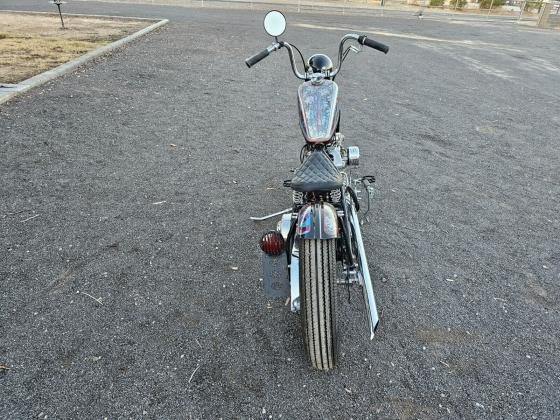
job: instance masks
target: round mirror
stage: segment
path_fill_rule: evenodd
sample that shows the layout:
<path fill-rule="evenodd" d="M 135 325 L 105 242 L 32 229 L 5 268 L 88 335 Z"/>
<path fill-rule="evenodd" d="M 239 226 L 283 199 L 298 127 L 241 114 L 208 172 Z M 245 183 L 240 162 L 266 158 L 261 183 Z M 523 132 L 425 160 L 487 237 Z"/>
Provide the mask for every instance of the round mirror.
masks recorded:
<path fill-rule="evenodd" d="M 272 36 L 276 37 L 281 35 L 284 33 L 286 26 L 286 20 L 283 14 L 278 11 L 274 10 L 267 13 L 264 19 L 264 27 L 267 33 Z"/>

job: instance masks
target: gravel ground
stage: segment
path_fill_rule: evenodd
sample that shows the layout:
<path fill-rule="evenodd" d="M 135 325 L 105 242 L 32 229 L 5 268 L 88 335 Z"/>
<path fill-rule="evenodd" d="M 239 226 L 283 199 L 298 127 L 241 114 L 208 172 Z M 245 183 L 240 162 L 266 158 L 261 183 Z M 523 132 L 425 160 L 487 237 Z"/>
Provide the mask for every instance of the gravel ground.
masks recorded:
<path fill-rule="evenodd" d="M 339 80 L 346 143 L 361 146 L 361 173 L 377 175 L 378 202 L 364 233 L 382 319 L 377 337 L 369 343 L 360 290 L 353 290 L 349 303 L 342 288 L 338 296 L 342 354 L 338 369 L 328 374 L 310 371 L 304 358 L 299 319 L 280 302 L 269 302 L 261 291 L 258 236 L 274 222 L 254 224 L 247 217 L 286 208 L 290 196 L 280 185 L 295 166 L 302 141 L 296 116 L 295 81 L 283 52 L 248 70 L 242 61 L 271 41 L 263 34 L 260 11 L 227 10 L 78 3 L 67 6 L 75 12 L 170 18 L 171 24 L 84 68 L 0 106 L 0 244 L 0 365 L 0 412 L 1 418 L 207 418 L 228 417 L 257 418 L 559 418 L 560 410 L 559 321 L 559 127 L 560 82 L 559 34 L 514 26 L 401 18 L 290 14 L 286 37 L 307 52 L 324 51 L 334 55 L 337 40 L 347 31 L 368 32 L 392 47 L 387 57 L 372 50 L 351 58 Z M 16 6 L 0 0 L 0 8 L 51 8 L 23 0 Z"/>

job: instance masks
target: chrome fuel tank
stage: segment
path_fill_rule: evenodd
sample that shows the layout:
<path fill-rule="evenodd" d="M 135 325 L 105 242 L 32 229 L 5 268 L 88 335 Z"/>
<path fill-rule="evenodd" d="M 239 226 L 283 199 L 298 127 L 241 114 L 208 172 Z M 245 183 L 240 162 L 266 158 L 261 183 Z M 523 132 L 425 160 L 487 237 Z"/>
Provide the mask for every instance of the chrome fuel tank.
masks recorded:
<path fill-rule="evenodd" d="M 334 134 L 337 127 L 339 118 L 338 95 L 338 87 L 336 83 L 330 80 L 322 80 L 318 82 L 314 81 L 303 82 L 298 89 L 298 102 L 300 118 L 300 125 L 304 136 L 307 142 L 316 143 L 324 143 L 330 141 Z"/>

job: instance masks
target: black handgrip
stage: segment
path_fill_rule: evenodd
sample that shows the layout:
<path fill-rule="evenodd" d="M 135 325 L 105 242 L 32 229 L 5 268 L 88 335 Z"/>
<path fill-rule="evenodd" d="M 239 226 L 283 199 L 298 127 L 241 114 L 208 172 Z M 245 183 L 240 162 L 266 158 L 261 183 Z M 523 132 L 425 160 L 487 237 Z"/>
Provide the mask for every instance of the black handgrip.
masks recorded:
<path fill-rule="evenodd" d="M 246 65 L 250 68 L 251 67 L 263 59 L 267 57 L 270 53 L 271 52 L 267 49 L 266 49 L 262 51 L 245 60 Z"/>
<path fill-rule="evenodd" d="M 375 49 L 386 54 L 389 50 L 389 47 L 383 44 L 372 39 L 367 38 L 367 36 L 363 35 L 358 38 L 358 42 L 362 45 L 366 45 L 367 46 Z"/>

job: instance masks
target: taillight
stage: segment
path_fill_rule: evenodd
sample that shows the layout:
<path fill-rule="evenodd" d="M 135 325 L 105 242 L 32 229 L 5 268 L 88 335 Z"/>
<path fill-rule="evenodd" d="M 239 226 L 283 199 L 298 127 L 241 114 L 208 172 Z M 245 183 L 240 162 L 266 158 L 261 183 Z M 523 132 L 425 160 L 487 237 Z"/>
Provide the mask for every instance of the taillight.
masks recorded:
<path fill-rule="evenodd" d="M 269 231 L 263 235 L 260 241 L 260 246 L 263 252 L 269 255 L 274 255 L 272 256 L 280 255 L 284 250 L 284 239 L 280 233 L 276 231 Z"/>

